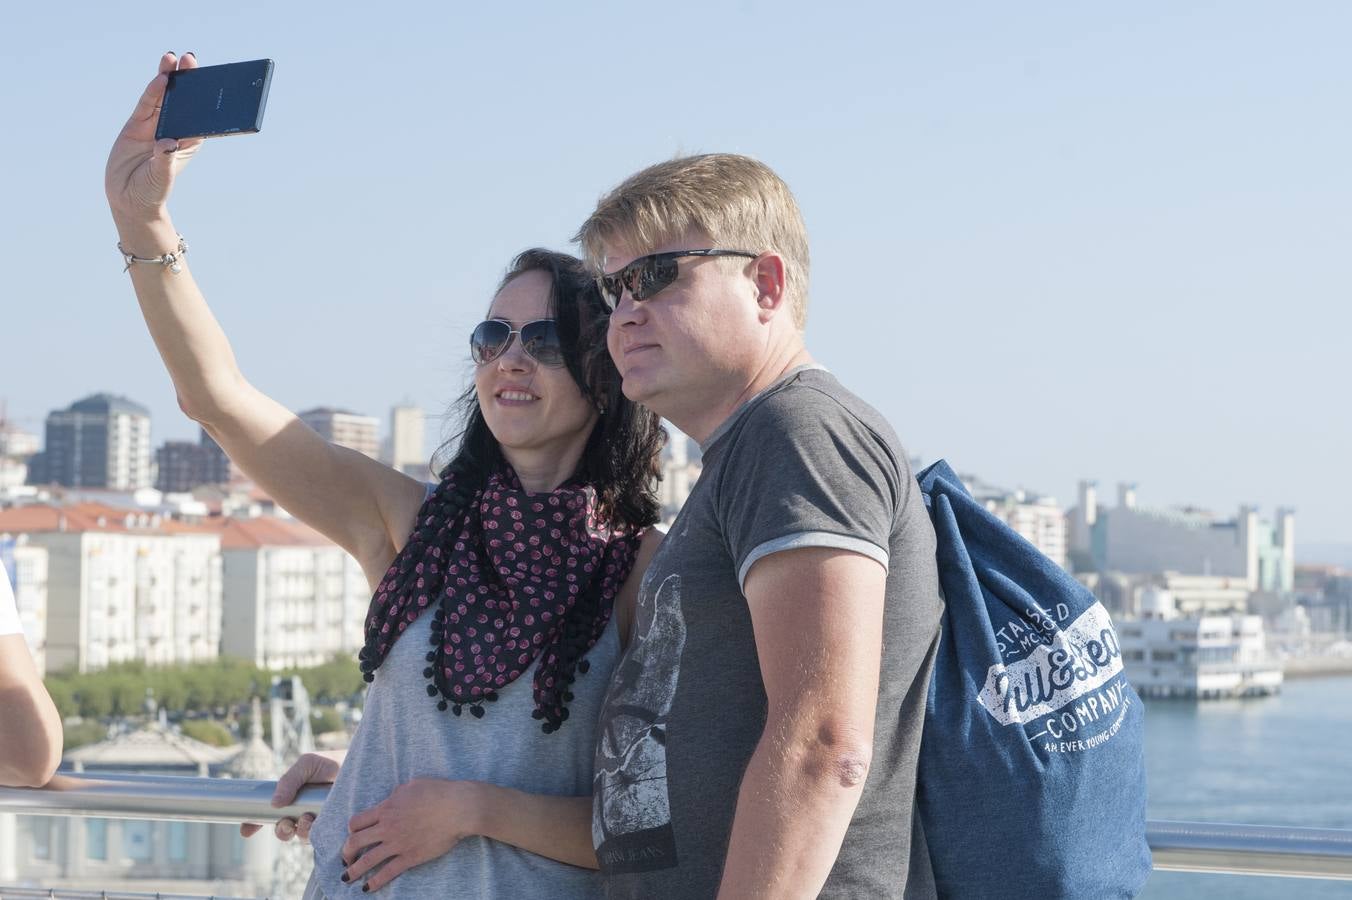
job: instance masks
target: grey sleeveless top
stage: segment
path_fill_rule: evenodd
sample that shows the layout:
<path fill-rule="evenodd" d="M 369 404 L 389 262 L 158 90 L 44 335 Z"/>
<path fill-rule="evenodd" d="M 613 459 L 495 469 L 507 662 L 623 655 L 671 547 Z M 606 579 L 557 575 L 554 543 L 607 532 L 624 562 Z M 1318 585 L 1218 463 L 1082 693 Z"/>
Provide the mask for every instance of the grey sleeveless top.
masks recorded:
<path fill-rule="evenodd" d="M 620 653 L 618 628 L 614 617 L 588 656 L 590 672 L 576 676 L 568 721 L 555 733 L 545 734 L 532 716 L 534 666 L 505 688 L 481 719 L 438 711 L 423 676 L 432 616 L 424 613 L 396 641 L 368 689 L 363 716 L 330 794 L 310 832 L 316 866 L 307 895 L 331 898 L 365 898 L 360 881 L 342 884 L 341 847 L 349 836 L 347 824 L 352 815 L 383 802 L 396 786 L 416 778 L 481 781 L 543 795 L 586 796 L 591 794 L 594 747 L 601 703 Z M 404 872 L 379 893 L 382 897 L 400 900 L 455 898 L 546 897 L 562 899 L 603 897 L 600 875 L 482 837 L 471 837 L 437 859 Z"/>

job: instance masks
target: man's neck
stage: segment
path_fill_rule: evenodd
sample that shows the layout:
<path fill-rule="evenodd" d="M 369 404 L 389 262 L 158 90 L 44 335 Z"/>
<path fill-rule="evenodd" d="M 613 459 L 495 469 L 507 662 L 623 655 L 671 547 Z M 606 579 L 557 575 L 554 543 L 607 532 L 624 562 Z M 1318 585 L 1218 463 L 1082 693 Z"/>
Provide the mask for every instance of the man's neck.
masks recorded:
<path fill-rule="evenodd" d="M 769 359 L 755 372 L 732 389 L 724 396 L 705 403 L 688 415 L 668 417 L 676 427 L 702 445 L 730 417 L 745 403 L 780 380 L 792 370 L 814 362 L 807 350 L 800 342 Z"/>

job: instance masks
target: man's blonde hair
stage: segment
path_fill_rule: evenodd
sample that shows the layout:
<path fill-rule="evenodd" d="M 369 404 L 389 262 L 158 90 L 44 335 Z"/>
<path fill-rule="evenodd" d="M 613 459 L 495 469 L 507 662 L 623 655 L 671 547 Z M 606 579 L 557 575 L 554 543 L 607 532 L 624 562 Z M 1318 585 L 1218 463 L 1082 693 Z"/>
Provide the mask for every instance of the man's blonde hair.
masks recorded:
<path fill-rule="evenodd" d="M 808 299 L 809 252 L 806 230 L 799 208 L 787 184 L 766 165 L 754 159 L 736 154 L 706 154 L 682 157 L 654 165 L 631 176 L 603 198 L 575 236 L 591 265 L 604 267 L 604 243 L 619 243 L 639 255 L 694 231 L 708 236 L 716 247 L 760 253 L 774 251 L 784 259 L 786 270 L 786 297 L 797 329 L 805 327 Z"/>

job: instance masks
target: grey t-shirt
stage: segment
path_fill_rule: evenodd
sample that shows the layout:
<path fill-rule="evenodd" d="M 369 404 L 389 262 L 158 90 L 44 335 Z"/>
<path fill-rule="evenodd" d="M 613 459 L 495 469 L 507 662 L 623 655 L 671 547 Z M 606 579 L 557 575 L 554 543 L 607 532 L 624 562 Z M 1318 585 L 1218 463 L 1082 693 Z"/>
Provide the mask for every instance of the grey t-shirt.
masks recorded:
<path fill-rule="evenodd" d="M 743 582 L 753 562 L 769 554 L 798 547 L 833 547 L 856 551 L 887 566 L 883 653 L 872 763 L 863 794 L 821 897 L 917 898 L 933 894 L 929 862 L 913 813 L 918 750 L 942 607 L 936 567 L 934 533 L 904 453 L 886 420 L 819 368 L 798 369 L 745 404 L 704 443 L 703 472 L 643 579 L 632 639 L 606 695 L 594 773 L 593 837 L 611 898 L 713 898 L 721 879 L 740 781 L 766 723 L 766 699 Z"/>

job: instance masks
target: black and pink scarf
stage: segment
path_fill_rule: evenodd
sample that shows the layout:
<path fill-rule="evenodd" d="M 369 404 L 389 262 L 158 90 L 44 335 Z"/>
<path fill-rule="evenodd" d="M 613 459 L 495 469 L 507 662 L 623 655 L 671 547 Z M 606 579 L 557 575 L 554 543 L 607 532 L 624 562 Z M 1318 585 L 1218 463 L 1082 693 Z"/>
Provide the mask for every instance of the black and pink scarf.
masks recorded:
<path fill-rule="evenodd" d="M 614 531 L 596 516 L 594 488 L 573 481 L 550 493 L 527 494 L 509 466 L 491 475 L 480 490 L 457 489 L 454 474 L 444 478 L 420 508 L 413 531 L 376 590 L 368 612 L 360 666 L 369 682 L 399 636 L 429 607 L 434 608 L 430 651 L 426 655 L 427 691 L 442 711 L 450 707 L 457 716 L 465 705 L 476 718 L 484 715 L 484 705 L 539 661 L 534 677 L 535 716 L 547 734 L 566 721 L 574 674 L 588 671 L 585 655 L 600 638 L 612 614 L 615 598 L 633 566 L 639 539 L 634 534 Z"/>

